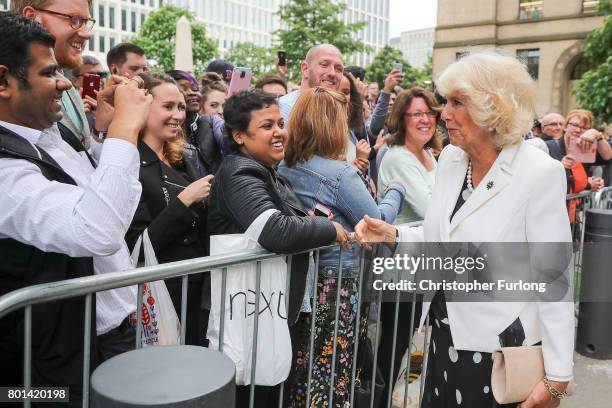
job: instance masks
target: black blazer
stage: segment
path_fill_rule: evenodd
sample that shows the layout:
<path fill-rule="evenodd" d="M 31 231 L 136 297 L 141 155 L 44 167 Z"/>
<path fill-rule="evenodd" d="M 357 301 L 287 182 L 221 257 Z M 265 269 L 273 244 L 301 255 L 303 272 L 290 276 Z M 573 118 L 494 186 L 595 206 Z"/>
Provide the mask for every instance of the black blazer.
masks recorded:
<path fill-rule="evenodd" d="M 142 185 L 142 192 L 140 201 L 134 217 L 126 236 L 126 241 L 131 251 L 143 230 L 147 229 L 159 263 L 163 263 L 205 256 L 207 255 L 207 240 L 205 230 L 206 217 L 204 204 L 196 203 L 187 208 L 177 197 L 180 192 L 192 182 L 193 178 L 185 172 L 183 167 L 170 167 L 160 161 L 158 157 L 146 143 L 139 139 L 138 146 L 141 163 L 139 178 Z"/>

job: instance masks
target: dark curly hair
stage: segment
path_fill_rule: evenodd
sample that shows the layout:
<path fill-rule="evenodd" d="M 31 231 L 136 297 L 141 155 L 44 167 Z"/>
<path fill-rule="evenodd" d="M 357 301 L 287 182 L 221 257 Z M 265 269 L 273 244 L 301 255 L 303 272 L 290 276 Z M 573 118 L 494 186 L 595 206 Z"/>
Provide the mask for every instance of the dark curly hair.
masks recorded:
<path fill-rule="evenodd" d="M 31 43 L 41 44 L 50 48 L 54 48 L 55 44 L 55 37 L 50 33 L 41 25 L 32 19 L 24 17 L 19 14 L 12 12 L 0 12 L 0 65 L 6 66 L 9 73 L 17 79 L 20 89 L 30 89 L 30 85 L 27 79 L 27 71 L 29 66 L 33 63 L 30 48 Z"/>
<path fill-rule="evenodd" d="M 266 92 L 260 89 L 251 89 L 238 92 L 226 100 L 224 107 L 224 115 L 226 135 L 226 139 L 228 146 L 237 151 L 240 147 L 235 141 L 233 137 L 235 132 L 240 132 L 247 133 L 251 119 L 251 112 L 272 106 L 278 105 L 275 95 Z"/>

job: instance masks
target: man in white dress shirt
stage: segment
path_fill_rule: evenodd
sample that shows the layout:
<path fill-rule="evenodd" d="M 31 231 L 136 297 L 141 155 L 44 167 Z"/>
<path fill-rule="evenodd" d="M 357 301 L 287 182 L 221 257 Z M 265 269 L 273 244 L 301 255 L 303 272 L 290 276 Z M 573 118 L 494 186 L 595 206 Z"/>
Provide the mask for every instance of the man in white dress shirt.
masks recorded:
<path fill-rule="evenodd" d="M 83 152 L 79 153 L 61 139 L 56 123 L 62 118 L 61 95 L 72 86 L 61 73 L 53 53 L 54 37 L 36 22 L 9 12 L 1 12 L 0 17 L 0 175 L 0 288 L 0 296 L 21 287 L 99 273 L 131 269 L 131 264 L 124 237 L 138 204 L 141 188 L 138 178 L 139 157 L 136 145 L 138 134 L 144 124 L 152 98 L 141 88 L 139 80 L 111 83 L 98 98 L 100 108 L 113 118 L 96 169 Z M 76 406 L 81 398 L 83 325 L 83 298 L 46 303 L 32 307 L 32 385 L 70 386 L 71 402 Z M 123 325 L 127 316 L 135 310 L 136 293 L 133 287 L 102 292 L 96 295 L 96 330 L 98 337 L 92 336 L 92 351 L 97 351 L 98 341 L 105 342 L 104 336 Z M 0 319 L 0 385 L 21 385 L 23 313 L 14 313 Z M 113 354 L 114 341 L 109 341 L 102 359 Z"/>

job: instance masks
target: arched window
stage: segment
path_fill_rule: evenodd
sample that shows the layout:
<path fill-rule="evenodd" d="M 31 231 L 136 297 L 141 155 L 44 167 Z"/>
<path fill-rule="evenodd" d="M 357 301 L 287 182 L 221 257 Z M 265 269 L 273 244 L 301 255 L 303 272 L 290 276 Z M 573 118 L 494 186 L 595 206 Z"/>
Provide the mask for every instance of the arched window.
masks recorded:
<path fill-rule="evenodd" d="M 582 57 L 575 65 L 571 71 L 569 80 L 577 80 L 581 78 L 585 72 L 592 68 L 583 57 Z"/>

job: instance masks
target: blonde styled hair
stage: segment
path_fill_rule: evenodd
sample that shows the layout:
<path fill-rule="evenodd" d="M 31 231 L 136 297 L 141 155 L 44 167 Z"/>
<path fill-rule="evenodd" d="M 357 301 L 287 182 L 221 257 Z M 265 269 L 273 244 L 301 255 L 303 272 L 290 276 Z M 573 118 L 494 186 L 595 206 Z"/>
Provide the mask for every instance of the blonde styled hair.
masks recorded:
<path fill-rule="evenodd" d="M 581 124 L 585 123 L 585 127 L 591 128 L 593 127 L 594 117 L 591 111 L 580 109 L 571 110 L 567 116 L 566 123 L 569 123 L 570 119 L 575 118 L 579 120 Z"/>
<path fill-rule="evenodd" d="M 290 168 L 299 162 L 311 159 L 315 154 L 331 160 L 346 160 L 346 152 L 348 144 L 348 133 L 347 102 L 346 98 L 342 93 L 324 88 L 316 87 L 304 91 L 298 99 L 290 115 L 288 126 L 288 138 L 284 161 Z"/>
<path fill-rule="evenodd" d="M 181 127 L 176 137 L 165 141 L 163 151 L 165 157 L 171 165 L 175 166 L 182 164 L 183 154 L 186 146 L 184 133 Z M 158 86 L 167 83 L 172 84 L 178 87 L 175 80 L 167 74 L 161 73 L 154 73 L 146 72 L 138 75 L 144 80 L 144 88 L 155 97 L 155 93 L 154 89 Z M 144 136 L 144 129 L 140 136 Z"/>
<path fill-rule="evenodd" d="M 496 146 L 500 148 L 504 146 L 514 144 L 522 140 L 522 136 L 531 130 L 534 115 L 535 85 L 526 68 L 519 60 L 498 50 L 488 50 L 468 55 L 453 63 L 442 72 L 436 82 L 437 89 L 440 94 L 446 97 L 452 92 L 457 91 L 467 98 L 467 108 L 473 122 L 490 133 Z"/>

